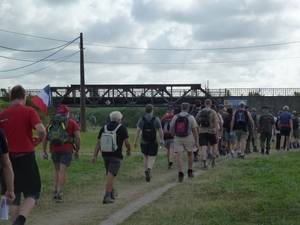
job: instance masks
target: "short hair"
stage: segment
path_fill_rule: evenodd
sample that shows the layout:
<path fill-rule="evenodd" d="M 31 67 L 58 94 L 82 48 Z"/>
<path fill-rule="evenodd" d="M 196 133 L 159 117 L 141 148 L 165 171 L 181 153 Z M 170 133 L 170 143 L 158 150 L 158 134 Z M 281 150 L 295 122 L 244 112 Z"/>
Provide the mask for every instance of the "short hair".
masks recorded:
<path fill-rule="evenodd" d="M 283 111 L 289 111 L 289 107 L 288 106 L 284 106 L 283 109 Z"/>
<path fill-rule="evenodd" d="M 206 99 L 205 101 L 205 105 L 211 105 L 212 103 L 213 102 L 209 99 Z"/>
<path fill-rule="evenodd" d="M 199 100 L 198 99 L 195 103 L 196 107 L 201 107 L 201 101 Z"/>
<path fill-rule="evenodd" d="M 18 85 L 14 86 L 11 90 L 10 95 L 10 100 L 12 101 L 16 99 L 21 99 L 25 98 L 26 94 L 26 90 L 20 85 Z"/>
<path fill-rule="evenodd" d="M 110 113 L 110 121 L 117 121 L 122 119 L 123 115 L 122 116 L 121 112 L 117 111 L 114 111 Z"/>
<path fill-rule="evenodd" d="M 230 107 L 226 109 L 227 113 L 231 115 L 232 113 L 233 115 L 233 109 Z"/>
<path fill-rule="evenodd" d="M 187 102 L 183 102 L 181 105 L 181 109 L 184 110 L 189 110 L 190 108 L 190 104 Z"/>

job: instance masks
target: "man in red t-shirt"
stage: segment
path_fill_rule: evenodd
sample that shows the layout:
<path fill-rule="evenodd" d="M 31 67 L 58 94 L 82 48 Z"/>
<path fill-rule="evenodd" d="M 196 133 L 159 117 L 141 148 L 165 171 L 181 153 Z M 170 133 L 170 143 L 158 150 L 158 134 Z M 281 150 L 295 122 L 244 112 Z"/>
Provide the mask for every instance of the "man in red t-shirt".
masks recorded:
<path fill-rule="evenodd" d="M 68 136 L 70 137 L 70 141 L 65 143 L 61 146 L 57 146 L 53 144 L 50 145 L 51 156 L 54 166 L 54 184 L 53 199 L 58 203 L 63 203 L 63 192 L 67 179 L 68 167 L 70 166 L 73 156 L 73 151 L 75 146 L 74 159 L 78 158 L 81 141 L 80 132 L 78 124 L 72 119 L 68 118 L 68 124 L 67 129 Z M 60 105 L 57 110 L 57 114 L 65 115 L 69 117 L 70 113 L 69 108 L 65 105 Z M 48 159 L 47 148 L 48 139 L 46 137 L 43 142 L 43 155 L 44 159 Z M 47 132 L 48 132 L 49 127 L 48 125 Z"/>
<path fill-rule="evenodd" d="M 174 116 L 174 109 L 171 105 L 167 107 L 167 111 L 162 120 L 161 121 L 162 128 L 164 133 L 164 146 L 167 150 L 167 156 L 168 164 L 168 168 L 171 169 L 173 164 L 174 156 L 174 145 L 173 140 L 174 142 L 174 138 L 171 134 L 170 129 L 170 124 Z"/>
<path fill-rule="evenodd" d="M 9 154 L 13 169 L 14 175 L 14 190 L 16 198 L 12 203 L 9 210 L 13 224 L 24 224 L 28 216 L 34 207 L 40 197 L 41 185 L 40 176 L 35 154 L 35 147 L 42 142 L 46 134 L 45 128 L 42 123 L 35 109 L 34 108 L 25 106 L 26 102 L 26 91 L 20 84 L 11 89 L 10 98 L 12 102 L 12 106 L 0 113 L 0 126 L 4 131 L 7 138 L 9 150 Z M 20 210 L 21 193 L 23 193 L 25 200 Z M 33 137 L 33 128 L 37 131 L 39 137 Z"/>

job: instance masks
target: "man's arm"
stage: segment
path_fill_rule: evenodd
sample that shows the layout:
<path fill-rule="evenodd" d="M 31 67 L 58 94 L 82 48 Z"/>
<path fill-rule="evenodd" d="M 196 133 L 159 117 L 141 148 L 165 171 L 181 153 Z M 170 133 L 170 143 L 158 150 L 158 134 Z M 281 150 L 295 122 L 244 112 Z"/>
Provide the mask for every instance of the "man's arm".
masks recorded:
<path fill-rule="evenodd" d="M 100 148 L 101 142 L 99 138 L 94 149 L 94 154 L 92 159 L 91 162 L 93 164 L 97 162 L 97 159 Z"/>
<path fill-rule="evenodd" d="M 134 147 L 137 148 L 137 140 L 139 136 L 141 128 L 139 127 L 137 127 L 134 140 Z"/>
<path fill-rule="evenodd" d="M 34 145 L 36 146 L 42 142 L 46 136 L 46 131 L 44 125 L 41 123 L 39 123 L 35 125 L 35 128 L 38 133 L 38 139 L 37 137 L 34 141 Z"/>
<path fill-rule="evenodd" d="M 2 155 L 2 172 L 5 183 L 7 187 L 7 191 L 6 191 L 5 195 L 7 198 L 7 203 L 10 204 L 12 203 L 15 198 L 13 180 L 14 180 L 14 176 L 11 162 L 9 158 L 9 154 L 7 153 Z"/>
<path fill-rule="evenodd" d="M 45 137 L 42 142 L 43 156 L 44 159 L 48 159 L 47 148 L 47 146 L 48 142 L 47 137 Z"/>
<path fill-rule="evenodd" d="M 127 151 L 126 149 L 126 155 L 129 156 L 131 155 L 131 144 L 129 138 L 125 138 L 127 139 L 124 139 L 124 143 L 126 147 Z"/>
<path fill-rule="evenodd" d="M 163 147 L 164 141 L 164 133 L 162 128 L 159 128 L 160 144 L 160 146 Z"/>
<path fill-rule="evenodd" d="M 199 140 L 198 127 L 194 127 L 196 128 L 192 128 L 192 132 L 194 137 L 196 147 L 197 147 L 198 150 L 199 146 Z"/>
<path fill-rule="evenodd" d="M 234 123 L 235 121 L 235 116 L 236 112 L 234 112 L 232 116 L 232 119 L 230 125 L 230 132 L 233 132 Z"/>
<path fill-rule="evenodd" d="M 79 157 L 79 152 L 81 144 L 81 139 L 80 132 L 79 130 L 74 132 L 75 144 L 75 150 L 74 157 L 75 159 Z"/>

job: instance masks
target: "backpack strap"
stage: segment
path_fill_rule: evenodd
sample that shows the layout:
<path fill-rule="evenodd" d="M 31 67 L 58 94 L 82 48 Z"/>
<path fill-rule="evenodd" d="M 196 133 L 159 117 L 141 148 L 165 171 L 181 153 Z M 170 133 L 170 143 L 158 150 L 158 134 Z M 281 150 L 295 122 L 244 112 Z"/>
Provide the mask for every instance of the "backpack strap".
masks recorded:
<path fill-rule="evenodd" d="M 152 124 L 156 118 L 156 117 L 153 116 L 150 121 Z"/>
<path fill-rule="evenodd" d="M 116 133 L 119 128 L 122 124 L 118 124 L 118 125 L 112 132 L 112 133 Z"/>
<path fill-rule="evenodd" d="M 107 125 L 105 125 L 104 128 L 104 132 L 105 132 L 109 131 L 107 129 Z"/>

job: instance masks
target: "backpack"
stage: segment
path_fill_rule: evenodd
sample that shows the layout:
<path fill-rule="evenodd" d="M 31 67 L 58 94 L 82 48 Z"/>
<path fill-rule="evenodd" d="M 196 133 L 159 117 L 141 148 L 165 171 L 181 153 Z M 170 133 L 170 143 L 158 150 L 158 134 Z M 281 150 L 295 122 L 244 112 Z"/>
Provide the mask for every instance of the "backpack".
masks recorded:
<path fill-rule="evenodd" d="M 246 111 L 242 110 L 238 110 L 237 112 L 236 110 L 235 118 L 235 122 L 239 124 L 246 124 L 247 122 L 246 116 L 245 115 Z"/>
<path fill-rule="evenodd" d="M 101 144 L 100 148 L 102 152 L 113 152 L 117 150 L 118 146 L 117 147 L 117 142 L 116 133 L 118 129 L 122 124 L 120 124 L 112 131 L 108 131 L 107 129 L 107 125 L 104 126 L 104 131 L 101 136 L 100 140 Z"/>
<path fill-rule="evenodd" d="M 200 115 L 199 123 L 201 127 L 210 127 L 210 123 L 209 118 L 210 111 L 208 110 L 201 110 Z"/>
<path fill-rule="evenodd" d="M 198 108 L 194 109 L 194 110 L 189 113 L 196 118 L 196 117 L 198 113 L 201 109 L 199 108 Z"/>
<path fill-rule="evenodd" d="M 68 126 L 68 117 L 65 115 L 61 114 L 57 114 L 52 117 L 50 121 L 50 125 L 48 127 L 48 132 L 47 137 L 50 143 L 50 145 L 61 146 L 68 142 L 72 143 L 73 142 L 73 138 L 69 137 L 67 130 Z"/>
<path fill-rule="evenodd" d="M 184 116 L 179 115 L 181 114 L 176 114 L 177 118 L 175 122 L 175 135 L 179 137 L 185 137 L 189 135 L 191 133 L 189 127 L 189 122 L 188 118 L 190 115 L 191 114 L 187 114 Z"/>
<path fill-rule="evenodd" d="M 142 138 L 143 140 L 148 142 L 152 142 L 156 141 L 156 129 L 154 125 L 154 120 L 155 122 L 156 117 L 153 116 L 149 122 L 145 117 L 142 117 L 142 119 L 144 122 L 142 130 Z"/>
<path fill-rule="evenodd" d="M 227 129 L 228 130 L 229 129 L 230 131 L 230 127 L 232 118 L 232 114 L 228 114 L 230 115 L 227 115 L 224 119 L 223 127 Z"/>
<path fill-rule="evenodd" d="M 293 130 L 298 130 L 299 128 L 299 121 L 298 117 L 294 117 L 296 118 L 292 118 L 293 126 Z"/>
<path fill-rule="evenodd" d="M 280 130 L 279 123 L 279 117 L 277 117 L 277 119 L 275 123 L 275 128 L 276 130 Z"/>

